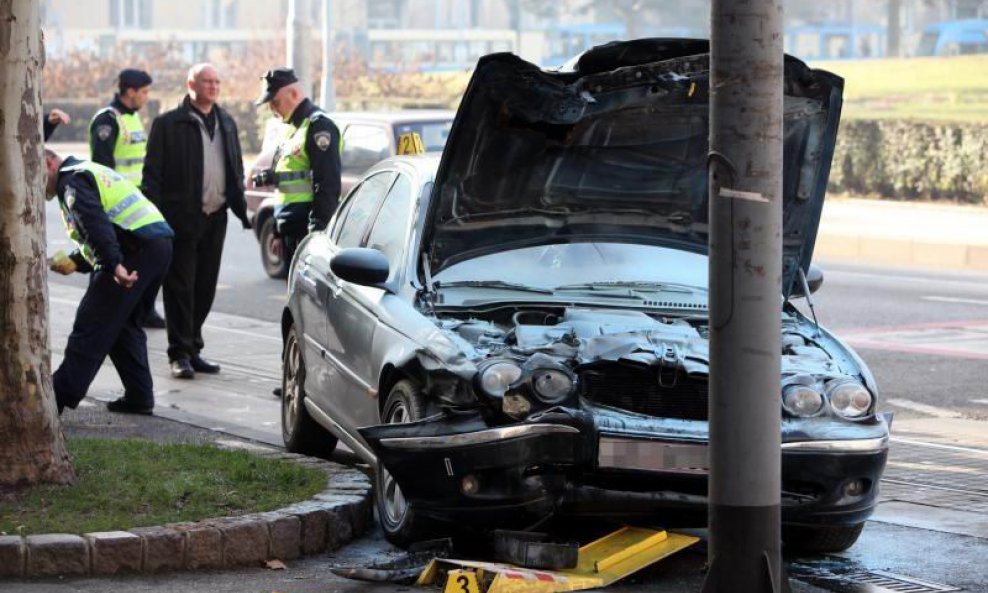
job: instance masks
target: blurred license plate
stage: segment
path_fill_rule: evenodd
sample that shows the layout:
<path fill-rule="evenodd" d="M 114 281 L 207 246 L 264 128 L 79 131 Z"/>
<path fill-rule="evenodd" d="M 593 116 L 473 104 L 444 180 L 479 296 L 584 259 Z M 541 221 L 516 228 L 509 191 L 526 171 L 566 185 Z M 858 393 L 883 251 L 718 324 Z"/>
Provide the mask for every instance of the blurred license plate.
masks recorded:
<path fill-rule="evenodd" d="M 658 441 L 602 436 L 599 440 L 598 464 L 600 468 L 607 468 L 705 475 L 709 471 L 708 448 L 706 444 Z"/>

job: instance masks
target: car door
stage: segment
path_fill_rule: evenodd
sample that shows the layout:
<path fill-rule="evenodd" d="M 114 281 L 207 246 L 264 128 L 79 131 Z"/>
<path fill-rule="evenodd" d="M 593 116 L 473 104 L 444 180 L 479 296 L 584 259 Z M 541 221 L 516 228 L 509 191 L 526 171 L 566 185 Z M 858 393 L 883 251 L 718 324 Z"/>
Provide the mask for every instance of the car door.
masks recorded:
<path fill-rule="evenodd" d="M 335 421 L 340 422 L 338 411 L 347 408 L 346 398 L 353 390 L 348 388 L 353 379 L 347 374 L 349 370 L 340 360 L 340 353 L 352 347 L 345 344 L 346 334 L 340 335 L 339 328 L 363 327 L 373 321 L 358 317 L 359 311 L 347 305 L 347 300 L 336 298 L 341 289 L 341 280 L 330 270 L 330 262 L 340 249 L 359 246 L 365 235 L 370 222 L 394 180 L 395 172 L 383 171 L 366 178 L 343 203 L 328 231 L 310 239 L 314 247 L 318 241 L 319 248 L 307 249 L 300 262 L 298 288 L 301 294 L 301 313 L 306 328 L 307 342 L 314 341 L 319 356 L 310 356 L 315 364 L 309 364 L 308 369 L 319 369 L 306 377 L 308 397 Z"/>
<path fill-rule="evenodd" d="M 313 398 L 314 402 L 339 424 L 349 431 L 353 427 L 352 418 L 376 411 L 375 403 L 367 397 L 369 386 L 365 377 L 356 371 L 364 365 L 365 350 L 369 347 L 369 337 L 376 323 L 371 313 L 356 300 L 353 293 L 357 287 L 338 278 L 329 267 L 329 260 L 341 249 L 360 246 L 363 242 L 370 224 L 397 175 L 392 171 L 382 171 L 366 178 L 353 192 L 339 216 L 340 222 L 328 245 L 326 267 L 318 271 L 326 288 L 322 314 L 325 321 L 321 342 L 323 346 L 323 357 L 327 366 L 326 384 L 318 386 L 321 399 Z"/>
<path fill-rule="evenodd" d="M 388 291 L 373 287 L 348 285 L 340 292 L 341 297 L 350 299 L 361 312 L 374 320 L 373 326 L 353 337 L 355 348 L 344 354 L 345 362 L 359 379 L 360 392 L 354 398 L 362 397 L 375 405 L 356 405 L 352 407 L 353 417 L 348 420 L 354 428 L 380 423 L 376 398 L 381 361 L 376 358 L 383 349 L 374 347 L 380 341 L 388 342 L 393 337 L 395 322 L 388 313 L 395 307 L 387 307 L 387 299 L 400 299 L 395 294 L 399 279 L 403 273 L 403 264 L 410 225 L 413 190 L 412 180 L 406 174 L 399 174 L 381 205 L 364 242 L 364 247 L 376 249 L 384 254 L 389 264 Z"/>

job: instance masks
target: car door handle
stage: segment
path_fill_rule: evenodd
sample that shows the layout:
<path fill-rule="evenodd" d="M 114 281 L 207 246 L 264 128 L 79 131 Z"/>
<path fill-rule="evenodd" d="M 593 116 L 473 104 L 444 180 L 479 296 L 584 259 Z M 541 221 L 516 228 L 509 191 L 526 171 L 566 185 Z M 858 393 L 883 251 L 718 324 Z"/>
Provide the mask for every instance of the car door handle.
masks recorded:
<path fill-rule="evenodd" d="M 327 276 L 327 284 L 331 291 L 333 297 L 338 297 L 342 289 L 342 282 L 335 278 Z"/>

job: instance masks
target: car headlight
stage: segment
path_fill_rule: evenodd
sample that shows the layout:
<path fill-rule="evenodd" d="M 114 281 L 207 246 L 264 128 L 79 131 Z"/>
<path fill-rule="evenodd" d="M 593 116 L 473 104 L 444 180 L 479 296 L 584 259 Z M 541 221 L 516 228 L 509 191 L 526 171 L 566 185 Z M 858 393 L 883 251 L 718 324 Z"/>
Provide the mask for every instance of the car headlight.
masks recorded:
<path fill-rule="evenodd" d="M 574 385 L 574 380 L 570 375 L 563 371 L 556 369 L 538 369 L 532 373 L 532 384 L 535 392 L 539 399 L 546 403 L 557 403 L 567 398 L 572 392 Z"/>
<path fill-rule="evenodd" d="M 830 405 L 834 412 L 845 418 L 852 419 L 862 418 L 868 414 L 873 404 L 873 396 L 864 386 L 855 382 L 841 382 L 829 387 L 827 393 Z"/>
<path fill-rule="evenodd" d="M 479 383 L 482 390 L 489 395 L 495 397 L 503 397 L 508 388 L 520 378 L 522 374 L 522 370 L 519 366 L 512 362 L 497 362 L 485 368 L 480 371 Z"/>
<path fill-rule="evenodd" d="M 801 417 L 810 417 L 819 413 L 823 406 L 824 402 L 823 395 L 818 391 L 810 386 L 802 385 L 790 385 L 784 389 L 782 402 L 785 410 L 794 416 Z"/>

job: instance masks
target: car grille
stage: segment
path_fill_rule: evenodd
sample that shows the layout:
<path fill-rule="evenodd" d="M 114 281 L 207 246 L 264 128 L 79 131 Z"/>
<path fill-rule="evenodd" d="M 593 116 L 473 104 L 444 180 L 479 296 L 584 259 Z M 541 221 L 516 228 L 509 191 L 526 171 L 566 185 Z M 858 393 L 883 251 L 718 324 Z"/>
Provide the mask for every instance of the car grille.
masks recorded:
<path fill-rule="evenodd" d="M 700 420 L 708 420 L 708 384 L 706 380 L 691 379 L 683 374 L 671 375 L 663 374 L 661 385 L 658 372 L 653 368 L 646 369 L 617 365 L 586 371 L 580 375 L 581 391 L 583 397 L 598 403 L 629 411 L 654 417 Z"/>

